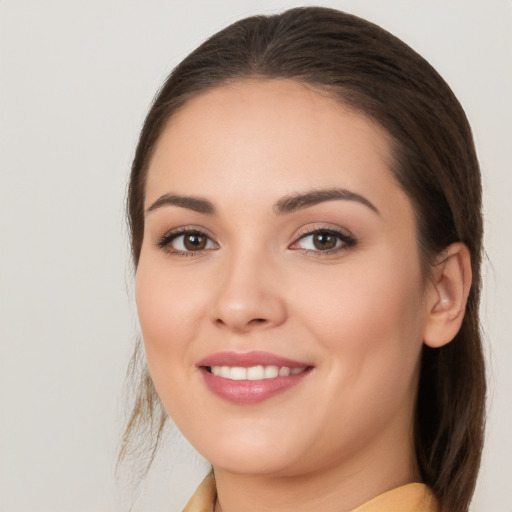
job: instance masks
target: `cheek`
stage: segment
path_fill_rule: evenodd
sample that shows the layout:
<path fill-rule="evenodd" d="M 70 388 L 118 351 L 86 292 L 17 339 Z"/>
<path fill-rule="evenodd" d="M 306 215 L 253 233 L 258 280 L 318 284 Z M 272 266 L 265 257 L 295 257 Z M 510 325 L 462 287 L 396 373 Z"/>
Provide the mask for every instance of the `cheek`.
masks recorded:
<path fill-rule="evenodd" d="M 324 281 L 323 292 L 311 294 L 306 301 L 297 289 L 294 294 L 296 307 L 300 309 L 305 326 L 322 346 L 326 378 L 323 386 L 325 400 L 315 406 L 322 421 L 325 443 L 324 450 L 328 452 L 330 443 L 351 441 L 343 449 L 350 450 L 361 446 L 392 422 L 398 422 L 397 418 L 407 423 L 415 399 L 422 341 L 423 309 L 422 277 L 413 265 L 405 261 L 400 264 L 384 264 L 374 273 L 369 264 L 358 269 L 352 267 L 350 273 L 337 273 Z M 320 290 L 318 275 L 313 289 Z M 359 426 L 356 432 L 353 428 L 354 422 Z"/>
<path fill-rule="evenodd" d="M 142 255 L 137 271 L 135 286 L 137 309 L 143 337 L 148 369 L 158 394 L 168 414 L 175 419 L 187 418 L 189 403 L 187 395 L 176 390 L 190 389 L 190 380 L 195 372 L 194 360 L 191 351 L 199 326 L 197 318 L 204 315 L 199 287 L 180 279 L 180 274 L 173 274 L 165 264 L 150 258 L 145 259 Z"/>
<path fill-rule="evenodd" d="M 373 382 L 372 375 L 391 380 L 393 370 L 401 374 L 414 371 L 422 343 L 424 315 L 422 276 L 414 259 L 409 256 L 401 259 L 390 250 L 389 255 L 385 253 L 376 258 L 379 264 L 361 258 L 357 265 L 351 265 L 349 270 L 316 277 L 315 281 L 305 283 L 312 293 L 306 294 L 296 290 L 291 296 L 296 297 L 297 307 L 326 350 L 333 356 L 330 360 L 330 365 L 337 365 L 340 374 L 352 379 L 368 379 Z"/>
<path fill-rule="evenodd" d="M 180 281 L 179 275 L 174 275 L 157 261 L 146 261 L 142 255 L 137 272 L 135 286 L 137 309 L 147 355 L 148 365 L 151 371 L 165 361 L 167 365 L 172 362 L 182 361 L 189 342 L 194 337 L 194 329 L 197 324 L 194 320 L 199 314 L 201 299 L 198 295 L 197 287 Z"/>

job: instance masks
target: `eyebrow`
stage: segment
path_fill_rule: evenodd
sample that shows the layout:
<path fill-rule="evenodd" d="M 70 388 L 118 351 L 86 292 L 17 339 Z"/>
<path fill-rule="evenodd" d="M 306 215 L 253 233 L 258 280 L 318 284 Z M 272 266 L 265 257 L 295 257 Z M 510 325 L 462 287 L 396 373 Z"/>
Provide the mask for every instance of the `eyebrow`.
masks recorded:
<path fill-rule="evenodd" d="M 331 189 L 317 190 L 288 196 L 281 199 L 274 205 L 273 210 L 278 215 L 282 215 L 291 213 L 295 211 L 307 208 L 323 202 L 334 200 L 343 200 L 354 201 L 364 205 L 374 212 L 380 214 L 379 210 L 367 199 L 359 194 L 346 189 L 335 188 Z M 207 215 L 216 215 L 216 210 L 213 204 L 208 200 L 190 196 L 185 196 L 170 194 L 164 194 L 153 203 L 145 212 L 148 213 L 168 205 L 172 205 L 192 210 L 199 213 Z"/>
<path fill-rule="evenodd" d="M 214 215 L 216 212 L 214 205 L 209 201 L 205 199 L 188 196 L 173 195 L 169 194 L 164 194 L 158 199 L 146 210 L 146 214 L 167 205 L 173 205 L 192 210 L 199 213 L 209 215 Z"/>
<path fill-rule="evenodd" d="M 359 194 L 345 189 L 335 188 L 331 189 L 317 190 L 314 191 L 298 194 L 288 196 L 278 201 L 273 208 L 275 213 L 279 215 L 287 214 L 299 210 L 324 202 L 334 200 L 345 200 L 354 201 L 362 204 L 374 212 L 380 215 L 379 210 L 367 199 Z"/>

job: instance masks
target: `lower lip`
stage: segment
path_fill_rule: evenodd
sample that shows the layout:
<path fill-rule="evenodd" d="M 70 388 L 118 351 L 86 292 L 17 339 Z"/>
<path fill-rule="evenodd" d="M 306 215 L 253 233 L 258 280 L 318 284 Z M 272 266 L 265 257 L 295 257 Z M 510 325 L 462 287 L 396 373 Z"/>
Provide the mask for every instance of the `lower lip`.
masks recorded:
<path fill-rule="evenodd" d="M 233 380 L 214 375 L 202 367 L 200 369 L 206 384 L 210 391 L 221 398 L 237 404 L 255 404 L 266 400 L 297 385 L 304 377 L 310 373 L 311 369 L 310 367 L 303 372 L 295 375 L 275 377 L 277 378 L 254 380 Z"/>

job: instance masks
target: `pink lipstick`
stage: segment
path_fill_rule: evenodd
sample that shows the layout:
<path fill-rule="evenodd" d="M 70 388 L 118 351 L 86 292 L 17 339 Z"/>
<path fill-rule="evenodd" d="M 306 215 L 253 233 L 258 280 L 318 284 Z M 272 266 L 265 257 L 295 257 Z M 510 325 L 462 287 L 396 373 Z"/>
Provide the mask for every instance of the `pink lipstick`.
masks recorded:
<path fill-rule="evenodd" d="M 253 351 L 248 353 L 226 352 L 221 352 L 208 356 L 199 362 L 198 366 L 208 388 L 216 395 L 231 402 L 243 404 L 251 404 L 263 401 L 298 384 L 313 368 L 311 364 L 289 359 L 266 352 Z"/>

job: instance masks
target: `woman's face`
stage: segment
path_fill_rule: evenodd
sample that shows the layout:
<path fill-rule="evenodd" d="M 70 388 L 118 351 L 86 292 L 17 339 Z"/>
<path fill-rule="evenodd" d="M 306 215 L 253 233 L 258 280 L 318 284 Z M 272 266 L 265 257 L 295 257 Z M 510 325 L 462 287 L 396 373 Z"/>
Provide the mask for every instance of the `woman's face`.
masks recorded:
<path fill-rule="evenodd" d="M 136 279 L 136 298 L 150 373 L 165 408 L 185 436 L 215 467 L 240 473 L 293 475 L 331 467 L 357 469 L 410 448 L 419 359 L 427 310 L 412 206 L 390 172 L 391 153 L 384 130 L 361 115 L 347 110 L 325 94 L 288 80 L 245 82 L 212 90 L 188 102 L 171 120 L 163 132 L 149 166 L 145 202 L 145 232 Z"/>

